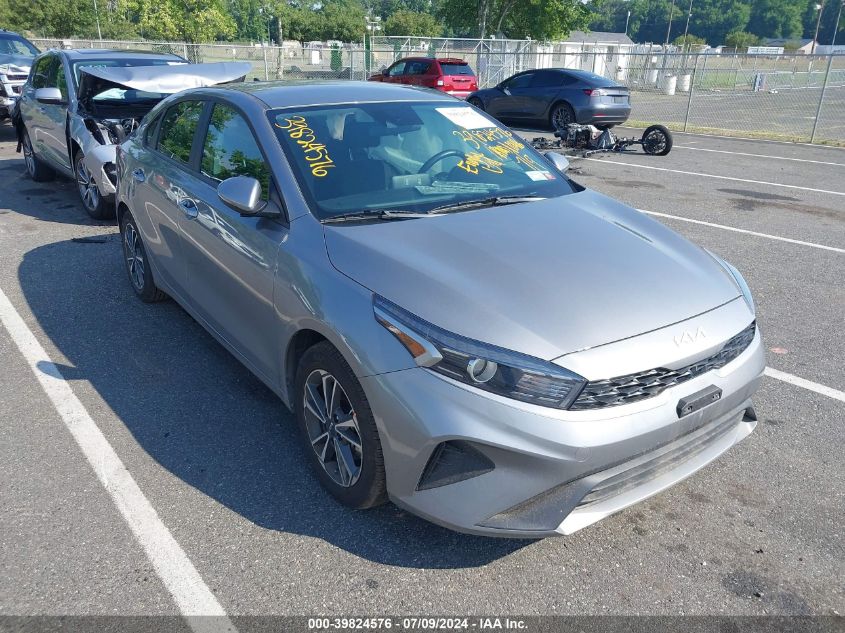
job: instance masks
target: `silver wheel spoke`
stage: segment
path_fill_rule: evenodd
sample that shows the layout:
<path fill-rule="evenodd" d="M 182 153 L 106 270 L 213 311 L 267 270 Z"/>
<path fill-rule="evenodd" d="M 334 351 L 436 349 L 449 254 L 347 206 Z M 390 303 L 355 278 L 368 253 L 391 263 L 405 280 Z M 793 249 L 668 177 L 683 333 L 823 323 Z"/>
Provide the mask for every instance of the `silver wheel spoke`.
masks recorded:
<path fill-rule="evenodd" d="M 319 396 L 315 391 L 312 385 L 306 385 L 306 398 L 305 405 L 308 410 L 324 424 L 328 422 L 325 414 L 322 409 L 323 405 Z"/>
<path fill-rule="evenodd" d="M 348 447 L 344 447 L 336 437 L 333 442 L 335 450 L 335 454 L 342 485 L 346 486 L 350 485 L 354 470 L 354 462 Z M 352 462 L 351 467 L 349 462 Z"/>
<path fill-rule="evenodd" d="M 344 442 L 356 448 L 360 452 L 362 448 L 361 444 L 358 439 L 353 436 L 349 431 L 342 429 L 338 429 L 336 426 L 336 432 L 338 437 Z"/>

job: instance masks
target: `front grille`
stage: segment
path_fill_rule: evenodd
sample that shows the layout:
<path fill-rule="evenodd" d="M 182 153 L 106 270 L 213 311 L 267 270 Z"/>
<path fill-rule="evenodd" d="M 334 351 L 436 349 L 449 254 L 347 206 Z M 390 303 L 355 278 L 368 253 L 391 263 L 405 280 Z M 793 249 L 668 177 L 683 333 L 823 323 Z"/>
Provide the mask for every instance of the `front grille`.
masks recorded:
<path fill-rule="evenodd" d="M 687 381 L 712 370 L 721 368 L 738 357 L 752 342 L 756 329 L 756 320 L 728 341 L 717 353 L 682 368 L 676 369 L 659 368 L 604 380 L 590 381 L 569 409 L 573 410 L 591 410 L 627 404 L 655 396 L 664 390 Z"/>
<path fill-rule="evenodd" d="M 28 74 L 7 74 L 6 76 L 8 81 L 24 81 L 28 78 Z"/>

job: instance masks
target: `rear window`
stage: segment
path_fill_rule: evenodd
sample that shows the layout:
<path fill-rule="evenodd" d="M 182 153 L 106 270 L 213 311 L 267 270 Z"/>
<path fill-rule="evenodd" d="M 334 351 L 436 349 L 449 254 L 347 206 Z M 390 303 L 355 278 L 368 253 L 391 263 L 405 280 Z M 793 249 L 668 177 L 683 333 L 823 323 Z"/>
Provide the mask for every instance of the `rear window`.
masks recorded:
<path fill-rule="evenodd" d="M 446 63 L 440 62 L 441 71 L 445 76 L 460 75 L 473 76 L 474 74 L 472 70 L 468 64 Z"/>

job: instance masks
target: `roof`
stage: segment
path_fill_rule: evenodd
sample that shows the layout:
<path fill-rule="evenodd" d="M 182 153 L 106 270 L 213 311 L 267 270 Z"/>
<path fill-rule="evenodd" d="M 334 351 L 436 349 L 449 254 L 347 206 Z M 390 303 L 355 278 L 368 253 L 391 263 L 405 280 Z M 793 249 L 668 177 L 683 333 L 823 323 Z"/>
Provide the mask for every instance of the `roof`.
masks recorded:
<path fill-rule="evenodd" d="M 182 57 L 178 55 L 169 53 L 159 53 L 147 51 L 143 51 L 120 49 L 64 49 L 60 51 L 72 60 L 87 59 L 100 59 L 104 58 L 113 59 L 158 59 L 165 58 L 184 61 Z"/>
<path fill-rule="evenodd" d="M 803 47 L 812 43 L 814 39 L 808 38 L 776 38 L 766 40 L 766 45 L 773 46 L 783 46 L 788 44 L 799 43 L 801 47 Z"/>
<path fill-rule="evenodd" d="M 442 101 L 448 104 L 460 104 L 455 98 L 438 91 L 411 86 L 378 82 L 336 81 L 304 81 L 251 82 L 231 84 L 203 90 L 219 91 L 223 90 L 247 93 L 259 99 L 271 108 L 286 107 L 392 101 L 416 102 L 421 101 Z"/>
<path fill-rule="evenodd" d="M 579 31 L 571 31 L 568 37 L 561 39 L 564 42 L 611 43 L 633 45 L 633 41 L 624 33 L 592 31 L 587 32 Z"/>

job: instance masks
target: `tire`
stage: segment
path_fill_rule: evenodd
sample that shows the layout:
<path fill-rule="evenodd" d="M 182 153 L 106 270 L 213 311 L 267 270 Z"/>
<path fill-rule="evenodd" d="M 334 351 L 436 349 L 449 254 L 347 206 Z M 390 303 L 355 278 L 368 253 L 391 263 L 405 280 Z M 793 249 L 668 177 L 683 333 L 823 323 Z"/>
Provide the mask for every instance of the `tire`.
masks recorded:
<path fill-rule="evenodd" d="M 340 352 L 328 342 L 321 342 L 308 349 L 304 354 L 297 369 L 294 392 L 296 416 L 304 442 L 304 449 L 320 483 L 340 503 L 355 510 L 374 507 L 386 501 L 386 482 L 382 449 L 375 421 L 362 387 Z M 335 399 L 332 415 L 326 416 L 326 391 L 335 393 Z M 338 454 L 345 455 L 346 459 L 338 459 Z M 351 465 L 344 469 L 341 462 Z"/>
<path fill-rule="evenodd" d="M 467 102 L 474 107 L 478 109 L 483 111 L 485 110 L 484 106 L 482 102 L 479 98 L 475 97 L 470 97 Z"/>
<path fill-rule="evenodd" d="M 26 128 L 22 126 L 22 145 L 27 173 L 34 182 L 45 182 L 55 179 L 55 171 L 37 157 L 34 151 Z"/>
<path fill-rule="evenodd" d="M 145 303 L 152 303 L 162 301 L 168 296 L 156 286 L 149 262 L 141 237 L 131 213 L 126 212 L 121 223 L 120 231 L 123 254 L 123 258 L 131 286 L 136 295 Z"/>
<path fill-rule="evenodd" d="M 79 150 L 74 154 L 74 172 L 79 196 L 83 206 L 88 214 L 95 220 L 107 220 L 116 217 L 113 198 L 103 196 L 100 192 L 96 181 L 85 164 L 83 151 Z"/>
<path fill-rule="evenodd" d="M 568 124 L 576 123 L 575 114 L 571 106 L 568 103 L 562 102 L 553 106 L 549 120 L 550 125 L 553 131 L 564 130 Z"/>
<path fill-rule="evenodd" d="M 641 138 L 642 146 L 645 153 L 650 155 L 663 156 L 667 155 L 671 150 L 673 145 L 673 141 L 671 133 L 665 126 L 659 125 L 653 125 L 645 129 Z"/>

